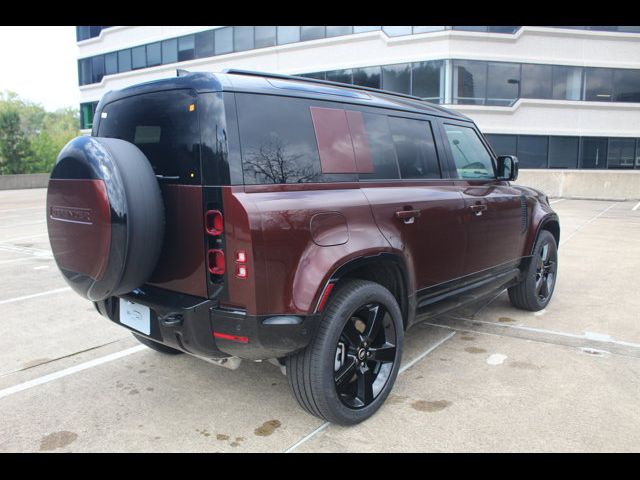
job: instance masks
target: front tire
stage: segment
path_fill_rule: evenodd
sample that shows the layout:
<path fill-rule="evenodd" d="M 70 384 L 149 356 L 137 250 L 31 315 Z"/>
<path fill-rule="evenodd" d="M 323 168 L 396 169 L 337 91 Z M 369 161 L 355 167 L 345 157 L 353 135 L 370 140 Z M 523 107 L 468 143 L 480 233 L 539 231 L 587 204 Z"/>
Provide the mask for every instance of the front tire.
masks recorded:
<path fill-rule="evenodd" d="M 554 291 L 557 277 L 558 260 L 557 253 L 557 246 L 555 238 L 549 231 L 542 230 L 539 235 L 534 248 L 532 257 L 524 277 L 520 283 L 508 289 L 509 298 L 513 306 L 527 311 L 538 311 L 544 309 L 550 301 Z"/>
<path fill-rule="evenodd" d="M 309 413 L 331 422 L 343 425 L 356 424 L 372 416 L 384 402 L 391 390 L 397 376 L 402 355 L 403 339 L 403 324 L 401 311 L 396 300 L 389 291 L 377 283 L 355 279 L 349 280 L 338 286 L 323 314 L 317 333 L 306 349 L 287 358 L 286 368 L 290 386 L 297 401 Z"/>

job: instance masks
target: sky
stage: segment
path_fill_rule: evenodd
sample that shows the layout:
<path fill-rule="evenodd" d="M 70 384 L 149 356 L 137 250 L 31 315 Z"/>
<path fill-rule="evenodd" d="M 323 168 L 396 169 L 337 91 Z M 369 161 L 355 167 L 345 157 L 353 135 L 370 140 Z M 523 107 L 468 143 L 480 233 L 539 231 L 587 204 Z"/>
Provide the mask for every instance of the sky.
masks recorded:
<path fill-rule="evenodd" d="M 0 91 L 10 90 L 19 94 L 21 98 L 42 104 L 49 111 L 69 106 L 79 109 L 79 90 L 77 76 L 77 57 L 78 53 L 75 34 L 75 26 L 0 26 Z"/>

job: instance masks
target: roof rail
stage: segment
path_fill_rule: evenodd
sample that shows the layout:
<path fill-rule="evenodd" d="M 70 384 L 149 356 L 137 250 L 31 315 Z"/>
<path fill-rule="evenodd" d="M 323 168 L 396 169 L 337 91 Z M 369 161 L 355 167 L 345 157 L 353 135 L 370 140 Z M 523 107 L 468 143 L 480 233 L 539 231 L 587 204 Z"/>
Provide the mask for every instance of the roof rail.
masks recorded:
<path fill-rule="evenodd" d="M 264 72 L 231 68 L 222 70 L 222 73 L 229 74 L 235 74 L 251 76 L 272 78 L 286 80 L 293 80 L 328 85 L 333 86 L 350 88 L 388 95 L 402 97 L 423 102 L 427 102 L 423 98 L 406 94 L 398 93 L 375 88 L 344 83 L 299 76 L 286 75 L 282 74 Z"/>

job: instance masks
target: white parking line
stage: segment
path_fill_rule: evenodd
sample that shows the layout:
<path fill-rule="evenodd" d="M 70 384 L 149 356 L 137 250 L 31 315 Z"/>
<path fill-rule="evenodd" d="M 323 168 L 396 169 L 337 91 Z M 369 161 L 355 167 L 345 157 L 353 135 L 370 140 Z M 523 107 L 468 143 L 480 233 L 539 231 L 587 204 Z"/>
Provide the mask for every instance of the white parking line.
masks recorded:
<path fill-rule="evenodd" d="M 551 201 L 548 203 L 553 204 L 558 203 L 563 201 L 567 199 L 561 198 L 563 199 L 559 199 Z"/>
<path fill-rule="evenodd" d="M 10 209 L 6 209 L 0 210 L 0 213 L 10 212 L 19 211 L 30 210 L 37 209 L 46 210 L 41 206 L 37 206 L 33 207 L 26 207 Z"/>
<path fill-rule="evenodd" d="M 417 357 L 399 369 L 399 374 L 400 374 L 407 370 L 441 345 L 455 335 L 456 331 L 451 333 L 439 341 Z M 284 453 L 291 453 L 298 447 L 315 436 L 329 426 L 330 422 L 324 422 L 324 423 L 284 451 Z"/>
<path fill-rule="evenodd" d="M 634 211 L 638 210 L 639 207 L 640 209 L 640 202 L 638 202 L 632 209 L 632 211 Z"/>
<path fill-rule="evenodd" d="M 580 226 L 575 230 L 567 237 L 563 239 L 560 243 L 560 245 L 562 245 L 572 238 L 574 236 L 585 227 L 607 212 L 617 204 L 618 203 L 613 203 L 613 204 L 609 206 L 609 207 L 602 211 Z"/>
<path fill-rule="evenodd" d="M 0 228 L 12 228 L 22 226 L 26 226 L 42 224 L 46 222 L 45 220 L 41 220 L 43 221 L 32 222 L 16 224 L 6 225 L 0 225 Z"/>
<path fill-rule="evenodd" d="M 69 291 L 72 289 L 69 287 L 60 288 L 52 290 L 24 296 L 11 298 L 10 299 L 0 300 L 0 305 L 14 302 L 19 301 L 26 300 L 39 297 L 67 291 Z"/>
<path fill-rule="evenodd" d="M 39 237 L 46 236 L 49 234 L 45 232 L 46 233 L 35 234 L 26 236 L 10 238 L 11 239 L 2 240 L 2 243 L 10 243 L 19 241 L 26 240 Z"/>
<path fill-rule="evenodd" d="M 92 360 L 82 363 L 78 365 L 31 380 L 2 390 L 0 390 L 0 399 L 8 396 L 52 381 L 96 366 L 101 365 L 138 352 L 148 348 L 142 344 L 122 351 L 111 354 Z"/>

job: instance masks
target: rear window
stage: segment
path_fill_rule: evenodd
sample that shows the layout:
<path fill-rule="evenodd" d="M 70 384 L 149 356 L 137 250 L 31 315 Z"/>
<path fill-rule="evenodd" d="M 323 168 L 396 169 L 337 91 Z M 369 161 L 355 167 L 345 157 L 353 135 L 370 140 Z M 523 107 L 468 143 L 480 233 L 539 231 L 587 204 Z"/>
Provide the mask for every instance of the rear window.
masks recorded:
<path fill-rule="evenodd" d="M 195 95 L 185 90 L 175 90 L 150 93 L 129 97 L 109 103 L 104 107 L 100 116 L 97 135 L 102 137 L 117 138 L 133 143 L 145 154 L 159 179 L 166 183 L 201 184 L 199 149 L 200 142 L 197 115 L 197 103 Z"/>

